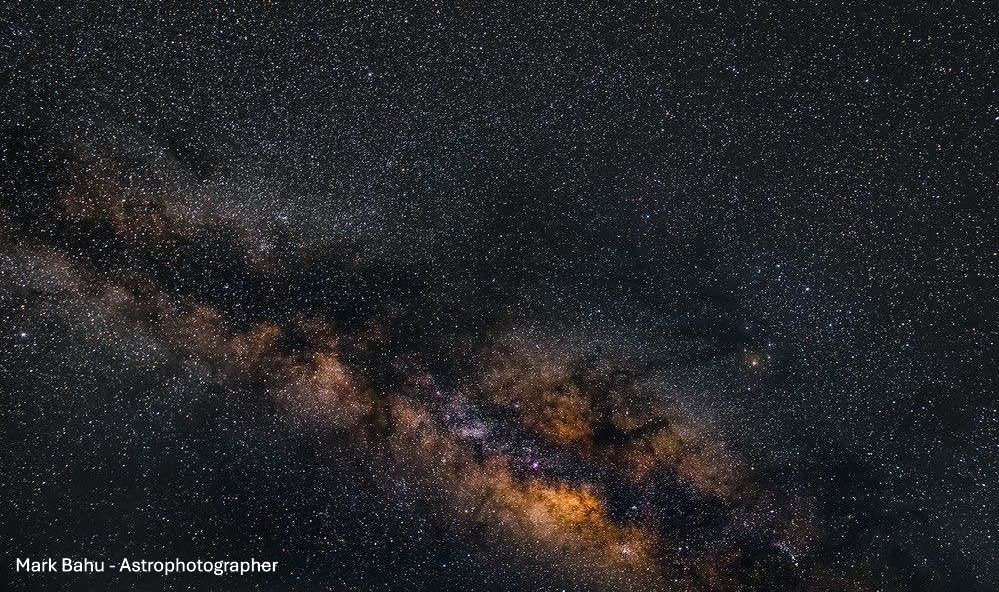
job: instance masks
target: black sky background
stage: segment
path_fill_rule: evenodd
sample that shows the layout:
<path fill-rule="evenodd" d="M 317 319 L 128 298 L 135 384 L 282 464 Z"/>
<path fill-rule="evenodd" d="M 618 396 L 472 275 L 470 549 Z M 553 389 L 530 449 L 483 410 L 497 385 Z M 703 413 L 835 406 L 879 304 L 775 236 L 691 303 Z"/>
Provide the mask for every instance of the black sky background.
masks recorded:
<path fill-rule="evenodd" d="M 997 23 L 992 3 L 814 6 L 782 4 L 461 5 L 308 7 L 266 1 L 239 6 L 10 4 L 0 11 L 2 205 L 18 240 L 49 245 L 98 270 L 140 266 L 177 298 L 212 303 L 239 327 L 312 313 L 351 329 L 391 310 L 396 349 L 356 360 L 387 386 L 402 379 L 386 360 L 411 351 L 424 355 L 443 384 L 459 384 L 471 364 L 460 353 L 506 330 L 630 355 L 663 367 L 678 404 L 705 418 L 778 489 L 809 492 L 827 526 L 824 554 L 834 566 L 859 566 L 887 590 L 995 590 L 997 562 L 999 415 L 995 402 Z M 6 254 L 0 299 L 0 379 L 4 393 L 4 535 L 7 556 L 278 556 L 291 567 L 272 577 L 206 581 L 215 589 L 572 589 L 576 587 L 509 550 L 470 541 L 423 501 L 378 478 L 378 465 L 283 421 L 253 384 L 238 396 L 185 364 L 138 359 L 134 335 L 105 339 L 37 311 L 42 296 Z M 241 247 L 224 229 L 173 249 L 135 250 L 99 224 L 79 228 L 56 214 L 69 152 L 109 150 L 145 185 L 161 183 L 196 194 L 201 211 L 260 231 L 269 250 L 311 254 L 269 276 L 231 255 Z M 12 576 L 10 589 L 87 589 L 87 579 Z M 114 580 L 121 589 L 202 589 L 203 581 L 152 577 Z M 767 358 L 766 373 L 753 373 L 738 362 L 747 350 Z"/>

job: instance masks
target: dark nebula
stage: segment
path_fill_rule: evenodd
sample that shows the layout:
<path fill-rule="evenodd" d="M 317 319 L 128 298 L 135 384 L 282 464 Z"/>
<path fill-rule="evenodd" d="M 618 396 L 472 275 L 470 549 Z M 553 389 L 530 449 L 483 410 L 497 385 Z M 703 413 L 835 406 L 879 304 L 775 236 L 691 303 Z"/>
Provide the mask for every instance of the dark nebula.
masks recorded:
<path fill-rule="evenodd" d="M 7 590 L 133 590 L 946 591 L 989 592 L 999 580 L 999 409 L 996 402 L 997 136 L 997 12 L 990 3 L 829 6 L 721 4 L 297 6 L 275 1 L 229 5 L 12 3 L 0 9 L 0 390 L 4 394 L 1 481 Z M 13 568 L 20 557 L 278 560 L 277 572 L 245 574 L 27 574 Z"/>

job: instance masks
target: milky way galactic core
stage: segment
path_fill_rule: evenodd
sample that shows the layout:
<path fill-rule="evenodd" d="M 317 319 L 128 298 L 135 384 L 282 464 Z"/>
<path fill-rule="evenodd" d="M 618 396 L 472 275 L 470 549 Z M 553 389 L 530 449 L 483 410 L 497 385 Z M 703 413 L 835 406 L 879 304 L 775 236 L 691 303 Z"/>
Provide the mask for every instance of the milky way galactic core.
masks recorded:
<path fill-rule="evenodd" d="M 455 591 L 990 591 L 999 583 L 999 406 L 996 402 L 997 136 L 997 13 L 990 3 L 829 6 L 766 3 L 467 5 L 299 5 L 275 1 L 189 7 L 170 3 L 63 5 L 44 2 L 0 7 L 3 92 L 0 104 L 0 383 L 3 396 L 2 531 L 8 590 Z"/>

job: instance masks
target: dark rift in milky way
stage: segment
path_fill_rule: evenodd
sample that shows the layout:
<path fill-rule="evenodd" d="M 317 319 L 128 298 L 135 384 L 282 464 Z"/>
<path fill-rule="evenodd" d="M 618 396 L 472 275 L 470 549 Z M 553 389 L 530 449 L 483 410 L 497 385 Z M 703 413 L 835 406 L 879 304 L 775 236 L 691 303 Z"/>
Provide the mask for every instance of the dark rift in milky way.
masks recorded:
<path fill-rule="evenodd" d="M 823 561 L 821 520 L 810 510 L 808 497 L 785 492 L 765 479 L 705 421 L 671 402 L 654 378 L 667 365 L 538 335 L 498 322 L 470 335 L 407 334 L 421 292 L 378 283 L 377 265 L 355 245 L 315 245 L 278 221 L 258 218 L 252 210 L 200 209 L 189 193 L 210 190 L 184 181 L 183 173 L 162 162 L 129 162 L 111 146 L 45 146 L 43 151 L 57 184 L 40 188 L 39 199 L 2 211 L 3 271 L 40 310 L 64 317 L 98 340 L 115 333 L 142 335 L 172 358 L 201 366 L 220 382 L 248 392 L 263 392 L 279 412 L 302 430 L 350 440 L 361 458 L 385 465 L 386 475 L 405 475 L 449 513 L 454 524 L 494 543 L 543 553 L 570 576 L 617 589 L 714 589 L 780 581 L 790 590 L 866 589 L 851 573 L 838 573 Z M 733 346 L 691 338 L 689 349 L 668 361 L 697 367 Z M 228 301 L 225 282 L 274 286 L 267 304 Z M 198 273 L 211 269 L 212 285 L 198 283 Z M 310 298 L 290 299 L 297 288 Z"/>

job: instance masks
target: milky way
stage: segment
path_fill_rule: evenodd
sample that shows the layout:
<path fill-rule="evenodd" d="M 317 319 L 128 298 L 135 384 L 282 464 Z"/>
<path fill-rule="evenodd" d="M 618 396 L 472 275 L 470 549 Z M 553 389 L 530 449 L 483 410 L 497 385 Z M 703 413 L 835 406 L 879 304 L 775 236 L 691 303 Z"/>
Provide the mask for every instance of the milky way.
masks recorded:
<path fill-rule="evenodd" d="M 13 575 L 14 589 L 507 590 L 992 590 L 999 572 L 995 550 L 999 415 L 993 402 L 995 269 L 994 165 L 985 166 L 999 114 L 986 80 L 995 78 L 995 52 L 975 14 L 695 8 L 555 9 L 302 10 L 268 2 L 248 9 L 125 8 L 102 11 L 48 7 L 6 9 L 3 49 L 13 81 L 4 100 L 2 208 L 0 212 L 0 370 L 5 391 L 4 538 L 13 556 L 278 559 L 277 573 L 236 576 Z"/>

